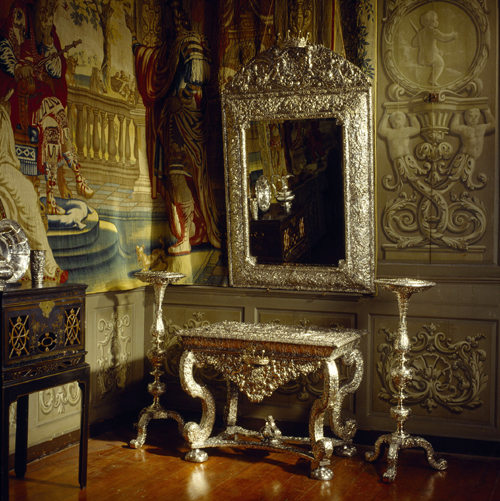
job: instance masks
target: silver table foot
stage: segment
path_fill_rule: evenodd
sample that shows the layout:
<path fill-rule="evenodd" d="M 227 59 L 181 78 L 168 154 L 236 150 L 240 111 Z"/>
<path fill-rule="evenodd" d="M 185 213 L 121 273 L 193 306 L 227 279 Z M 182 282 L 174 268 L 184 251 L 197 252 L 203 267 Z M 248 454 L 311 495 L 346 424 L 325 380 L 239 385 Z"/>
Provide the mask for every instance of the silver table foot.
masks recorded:
<path fill-rule="evenodd" d="M 208 460 L 208 455 L 204 450 L 200 449 L 193 449 L 186 454 L 184 459 L 189 462 L 198 463 L 202 463 Z"/>
<path fill-rule="evenodd" d="M 343 444 L 334 448 L 334 452 L 337 456 L 344 457 L 352 457 L 356 455 L 357 453 L 357 449 L 354 445 L 350 444 Z"/>
<path fill-rule="evenodd" d="M 326 481 L 331 480 L 334 476 L 333 472 L 330 468 L 323 466 L 321 466 L 311 471 L 311 478 L 315 479 L 316 480 Z"/>

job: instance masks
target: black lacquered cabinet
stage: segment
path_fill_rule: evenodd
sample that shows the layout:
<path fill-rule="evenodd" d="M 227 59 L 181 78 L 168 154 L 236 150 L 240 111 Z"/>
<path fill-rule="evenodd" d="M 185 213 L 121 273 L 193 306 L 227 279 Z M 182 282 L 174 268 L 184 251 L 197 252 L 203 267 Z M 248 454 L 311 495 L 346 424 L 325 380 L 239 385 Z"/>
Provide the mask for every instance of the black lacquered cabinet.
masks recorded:
<path fill-rule="evenodd" d="M 17 401 L 15 472 L 17 477 L 23 477 L 26 471 L 28 434 L 28 398 L 30 393 L 77 381 L 82 391 L 82 402 L 79 467 L 79 483 L 82 488 L 86 486 L 90 367 L 85 361 L 85 298 L 86 284 L 57 284 L 45 283 L 43 287 L 32 288 L 30 281 L 19 284 L 8 285 L 0 294 L 2 311 L 1 324 L 1 338 L 2 384 L 1 404 L 2 453 L 0 483 L 2 499 L 8 499 L 9 406 Z"/>

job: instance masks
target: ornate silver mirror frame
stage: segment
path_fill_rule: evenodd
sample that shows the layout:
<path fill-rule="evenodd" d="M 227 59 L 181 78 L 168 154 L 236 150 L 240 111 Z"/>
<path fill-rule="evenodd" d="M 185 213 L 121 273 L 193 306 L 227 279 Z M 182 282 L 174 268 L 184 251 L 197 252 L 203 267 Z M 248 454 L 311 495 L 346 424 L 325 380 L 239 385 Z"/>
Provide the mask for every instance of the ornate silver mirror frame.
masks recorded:
<path fill-rule="evenodd" d="M 239 287 L 366 293 L 374 293 L 375 262 L 373 137 L 371 85 L 366 76 L 355 66 L 339 55 L 321 45 L 314 45 L 301 38 L 286 38 L 259 55 L 237 73 L 222 91 L 222 106 L 225 164 L 226 201 L 228 225 L 228 251 L 230 284 Z M 338 265 L 309 265 L 293 263 L 260 264 L 250 251 L 250 226 L 251 216 L 248 203 L 249 186 L 246 147 L 246 134 L 251 122 L 261 121 L 326 119 L 335 117 L 337 124 L 342 126 L 342 156 L 344 211 L 344 235 L 345 259 L 338 260 Z"/>

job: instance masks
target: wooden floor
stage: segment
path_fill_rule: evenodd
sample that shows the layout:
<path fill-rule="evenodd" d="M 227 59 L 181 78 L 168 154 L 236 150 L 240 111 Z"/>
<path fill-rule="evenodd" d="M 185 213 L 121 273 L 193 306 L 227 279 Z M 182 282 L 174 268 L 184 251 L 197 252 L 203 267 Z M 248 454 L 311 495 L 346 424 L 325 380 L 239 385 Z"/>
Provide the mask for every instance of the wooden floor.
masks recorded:
<path fill-rule="evenodd" d="M 182 458 L 188 447 L 177 432 L 175 420 L 151 422 L 145 446 L 140 450 L 130 449 L 127 442 L 136 435 L 131 426 L 109 432 L 90 440 L 89 445 L 87 489 L 80 490 L 77 479 L 78 459 L 78 445 L 29 464 L 25 478 L 17 479 L 12 471 L 9 477 L 10 500 L 60 501 L 82 500 L 95 501 L 156 499 L 169 501 L 198 500 L 218 501 L 297 500 L 340 500 L 417 501 L 430 500 L 477 501 L 500 500 L 500 458 L 487 458 L 448 454 L 439 456 L 448 460 L 448 471 L 439 472 L 431 469 L 426 463 L 423 451 L 405 451 L 401 454 L 395 484 L 384 484 L 380 479 L 386 467 L 385 456 L 376 463 L 368 463 L 362 458 L 367 447 L 359 447 L 360 454 L 352 458 L 333 458 L 334 479 L 326 482 L 309 479 L 309 462 L 288 453 L 269 453 L 265 451 L 226 449 L 208 449 L 210 457 L 207 462 L 200 464 L 187 463 Z"/>

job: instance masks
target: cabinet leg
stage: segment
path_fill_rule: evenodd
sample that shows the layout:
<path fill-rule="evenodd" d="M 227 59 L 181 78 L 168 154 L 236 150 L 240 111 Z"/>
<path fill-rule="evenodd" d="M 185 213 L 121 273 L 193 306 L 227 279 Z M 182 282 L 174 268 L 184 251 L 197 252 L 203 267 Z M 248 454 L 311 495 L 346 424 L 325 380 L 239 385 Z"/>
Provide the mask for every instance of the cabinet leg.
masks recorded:
<path fill-rule="evenodd" d="M 16 437 L 15 450 L 15 471 L 16 477 L 21 478 L 25 476 L 27 465 L 28 430 L 29 399 L 29 395 L 23 395 L 18 398 L 17 403 Z"/>
<path fill-rule="evenodd" d="M 8 474 L 9 468 L 8 469 L 9 446 L 9 403 L 11 402 L 6 401 L 5 396 L 2 389 L 2 401 L 1 426 L 1 437 L 2 445 L 1 450 L 0 495 L 1 500 L 8 500 L 9 496 Z"/>
<path fill-rule="evenodd" d="M 79 459 L 79 484 L 82 489 L 86 487 L 87 477 L 88 437 L 89 439 L 89 402 L 90 390 L 89 386 L 90 378 L 90 369 L 87 369 L 86 378 L 84 381 L 78 381 L 78 383 L 82 393 L 82 400 L 80 434 Z"/>

